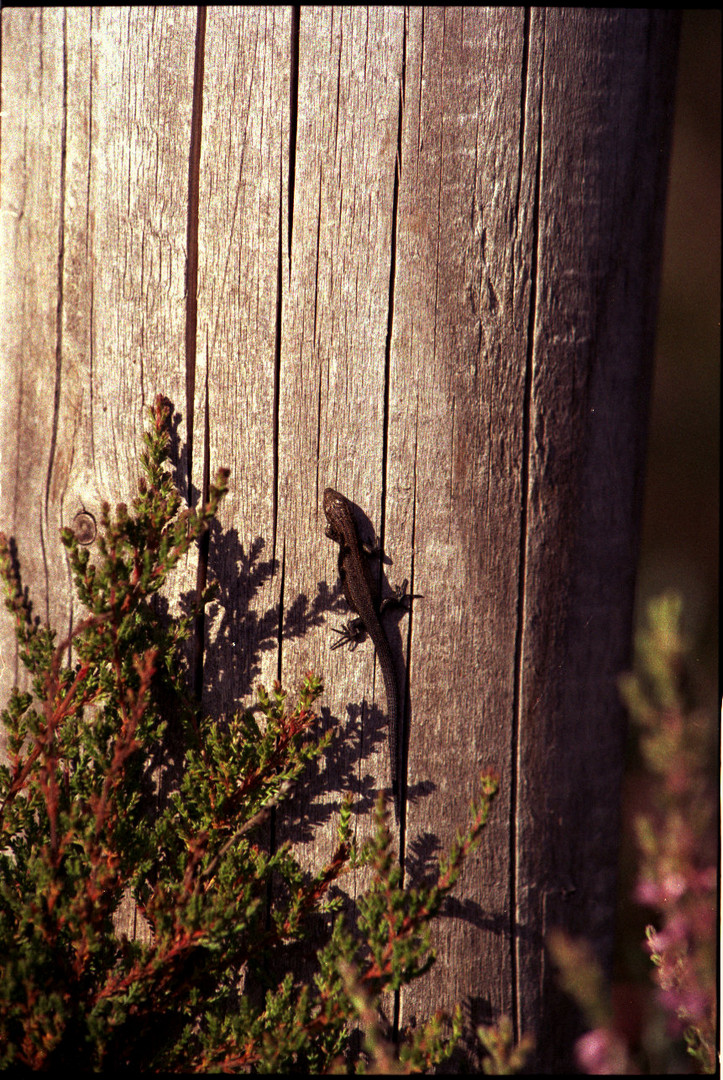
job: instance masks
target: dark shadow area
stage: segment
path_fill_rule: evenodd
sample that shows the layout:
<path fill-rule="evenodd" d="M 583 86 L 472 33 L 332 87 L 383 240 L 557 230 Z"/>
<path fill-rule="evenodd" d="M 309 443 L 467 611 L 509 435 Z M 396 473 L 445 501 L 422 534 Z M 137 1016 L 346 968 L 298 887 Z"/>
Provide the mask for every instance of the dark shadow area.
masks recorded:
<path fill-rule="evenodd" d="M 235 528 L 223 532 L 215 521 L 210 527 L 209 580 L 214 582 L 213 598 L 206 609 L 206 636 L 204 655 L 203 699 L 218 702 L 224 709 L 227 702 L 240 704 L 246 695 L 250 694 L 261 672 L 261 656 L 277 648 L 278 641 L 279 611 L 276 604 L 261 612 L 253 610 L 254 599 L 272 578 L 278 568 L 273 561 L 261 558 L 266 542 L 259 536 L 246 551 Z M 214 641 L 208 644 L 211 633 Z"/>

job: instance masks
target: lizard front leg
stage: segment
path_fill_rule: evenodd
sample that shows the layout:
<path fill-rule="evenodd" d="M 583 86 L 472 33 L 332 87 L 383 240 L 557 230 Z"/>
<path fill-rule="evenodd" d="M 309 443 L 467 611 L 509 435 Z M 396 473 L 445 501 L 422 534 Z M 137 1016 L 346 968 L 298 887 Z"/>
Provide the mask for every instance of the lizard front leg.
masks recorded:
<path fill-rule="evenodd" d="M 364 622 L 359 616 L 350 620 L 340 628 L 332 628 L 333 632 L 338 633 L 341 637 L 330 646 L 332 650 L 349 643 L 350 652 L 355 649 L 359 643 L 363 641 L 367 633 Z"/>

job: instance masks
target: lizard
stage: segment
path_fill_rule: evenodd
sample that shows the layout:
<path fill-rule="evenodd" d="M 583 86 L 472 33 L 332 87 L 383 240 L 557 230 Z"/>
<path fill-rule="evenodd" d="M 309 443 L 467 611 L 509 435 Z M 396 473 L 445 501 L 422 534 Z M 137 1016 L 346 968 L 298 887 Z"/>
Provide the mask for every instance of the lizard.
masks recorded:
<path fill-rule="evenodd" d="M 348 642 L 353 650 L 366 631 L 374 644 L 384 683 L 387 705 L 392 787 L 396 820 L 399 821 L 400 805 L 400 715 L 397 677 L 388 639 L 380 621 L 380 616 L 389 605 L 402 603 L 413 596 L 406 594 L 407 580 L 395 589 L 393 595 L 379 602 L 377 589 L 370 570 L 367 557 L 378 553 L 362 546 L 349 501 L 333 488 L 327 487 L 323 494 L 323 508 L 327 519 L 326 536 L 339 544 L 338 567 L 343 592 L 350 609 L 358 614 L 341 629 L 334 628 L 342 637 L 331 646 L 337 648 Z"/>

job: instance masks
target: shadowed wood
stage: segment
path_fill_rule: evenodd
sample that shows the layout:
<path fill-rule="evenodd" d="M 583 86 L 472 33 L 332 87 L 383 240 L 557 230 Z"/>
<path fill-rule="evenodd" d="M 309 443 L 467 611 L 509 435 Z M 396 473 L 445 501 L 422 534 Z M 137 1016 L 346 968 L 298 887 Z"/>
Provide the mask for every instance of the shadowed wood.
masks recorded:
<path fill-rule="evenodd" d="M 218 717 L 250 700 L 256 681 L 281 678 L 290 691 L 310 666 L 325 675 L 324 720 L 340 730 L 318 777 L 277 815 L 276 839 L 291 838 L 317 869 L 334 851 L 340 793 L 353 791 L 363 839 L 377 790 L 389 787 L 384 689 L 371 644 L 332 653 L 330 628 L 348 617 L 337 584 L 335 546 L 324 536 L 323 489 L 332 485 L 355 503 L 363 538 L 384 543 L 384 578 L 419 595 L 409 615 L 384 616 L 399 677 L 406 686 L 406 814 L 400 839 L 408 879 L 416 880 L 466 823 L 482 767 L 497 769 L 502 787 L 481 845 L 433 933 L 439 963 L 401 996 L 403 1025 L 463 1000 L 472 1026 L 506 1013 L 538 1039 L 537 1069 L 568 1068 L 574 1015 L 555 988 L 542 942 L 553 925 L 586 935 L 606 958 L 611 944 L 623 723 L 614 682 L 627 661 L 677 34 L 675 14 L 620 9 L 211 9 L 153 8 L 2 11 L 0 527 L 14 539 L 36 611 L 65 634 L 80 620 L 57 530 L 81 512 L 133 497 L 145 407 L 162 391 L 177 407 L 175 468 L 183 495 L 198 500 L 208 469 L 231 466 L 231 490 L 209 542 L 208 575 L 219 580 L 219 595 L 206 620 L 203 706 Z M 22 678 L 9 619 L 0 620 L 0 694 Z M 178 572 L 173 588 L 188 594 L 196 583 L 196 557 Z M 364 883 L 345 878 L 352 898 Z"/>

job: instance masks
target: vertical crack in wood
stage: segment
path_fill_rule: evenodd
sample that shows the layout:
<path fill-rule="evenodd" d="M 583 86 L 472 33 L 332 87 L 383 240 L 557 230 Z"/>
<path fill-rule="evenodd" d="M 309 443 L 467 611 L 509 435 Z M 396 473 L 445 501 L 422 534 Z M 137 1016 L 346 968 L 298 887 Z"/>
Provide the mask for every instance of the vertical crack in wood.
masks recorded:
<path fill-rule="evenodd" d="M 314 303 L 312 340 L 314 353 L 316 353 L 317 343 L 318 288 L 319 262 L 321 219 L 321 207 L 323 170 L 320 166 L 317 206 L 317 225 L 314 280 Z M 319 369 L 317 387 L 317 418 L 316 441 L 316 469 L 315 488 L 317 496 L 317 507 L 320 488 L 319 471 L 320 457 L 319 450 L 321 439 L 322 409 L 322 373 Z"/>
<path fill-rule="evenodd" d="M 402 37 L 402 59 L 398 107 L 396 159 L 394 173 L 391 228 L 387 326 L 385 346 L 384 373 L 384 394 L 382 444 L 382 477 L 380 538 L 383 545 L 385 536 L 387 469 L 391 349 L 394 319 L 399 201 L 399 191 L 401 179 L 403 139 L 403 129 L 406 71 L 406 14 Z M 381 586 L 382 566 L 380 561 L 380 584 Z"/>
<path fill-rule="evenodd" d="M 283 153 L 279 170 L 279 203 L 277 251 L 275 351 L 273 419 L 273 497 L 272 520 L 272 565 L 275 569 L 277 564 L 278 522 L 280 386 L 282 369 L 281 363 L 284 303 L 283 244 Z M 300 6 L 291 8 L 290 31 L 289 80 L 289 128 L 287 214 L 287 282 L 291 280 L 298 109 Z M 281 683 L 283 664 L 283 630 L 285 595 L 285 542 L 281 552 L 277 625 L 277 680 Z M 272 853 L 276 851 L 276 810 L 272 807 L 269 819 L 269 845 Z M 268 881 L 266 899 L 266 926 L 270 928 L 272 908 L 272 881 Z"/>
<path fill-rule="evenodd" d="M 440 282 L 442 210 L 442 193 L 444 164 L 444 96 L 442 92 L 441 100 L 433 104 L 439 108 L 439 142 L 438 157 L 439 163 L 437 197 L 437 231 L 435 256 L 434 319 L 432 349 L 432 354 L 436 361 L 437 327 L 437 321 L 439 309 L 439 290 Z M 444 87 L 445 35 L 446 29 L 446 19 L 443 11 L 442 16 L 442 39 L 439 51 L 439 80 L 440 86 Z M 422 92 L 420 87 L 420 106 L 419 117 L 420 139 L 422 127 Z M 424 80 L 424 62 L 422 58 L 422 70 L 420 74 L 423 86 Z"/>
<path fill-rule="evenodd" d="M 279 170 L 279 185 L 276 290 L 274 358 L 274 376 L 272 422 L 273 426 L 272 441 L 272 565 L 275 565 L 278 521 L 279 451 L 279 424 L 283 302 L 283 155 L 280 155 Z"/>
<path fill-rule="evenodd" d="M 421 155 L 423 120 L 423 91 L 425 83 L 424 75 L 425 57 L 425 13 L 426 9 L 422 6 L 421 13 L 421 23 L 419 49 L 419 71 L 417 75 L 418 92 L 417 111 L 418 120 L 417 131 L 417 137 L 416 158 L 418 159 Z"/>
<path fill-rule="evenodd" d="M 94 52 L 94 9 L 90 8 L 89 47 L 90 59 L 88 73 L 88 158 L 86 174 L 86 200 L 85 233 L 86 257 L 90 258 L 91 239 L 92 169 L 95 149 L 93 141 L 94 75 L 96 60 Z M 89 315 L 88 356 L 89 428 L 90 452 L 91 463 L 95 464 L 94 384 L 94 362 L 95 298 L 94 294 L 95 274 L 90 272 L 88 305 Z"/>
<path fill-rule="evenodd" d="M 323 179 L 323 163 L 319 170 L 319 180 L 317 198 L 317 226 L 315 256 L 314 279 L 314 300 L 313 323 L 312 339 L 314 352 L 317 348 L 317 330 L 319 283 L 319 262 L 320 242 L 321 220 L 321 210 Z"/>
<path fill-rule="evenodd" d="M 530 454 L 533 443 L 531 431 L 537 289 L 542 142 L 544 63 L 544 19 L 540 36 L 539 87 L 539 106 L 534 188 L 532 198 L 531 231 L 530 290 L 523 406 L 519 566 L 517 596 L 517 620 L 515 642 L 512 743 L 511 750 L 510 833 L 510 923 L 513 1027 L 516 1041 L 521 1038 L 520 1023 L 520 967 L 519 854 L 517 840 L 519 816 L 519 754 L 522 713 L 525 612 L 530 472 Z M 527 134 L 527 122 L 530 105 L 529 83 L 532 29 L 530 10 L 525 9 L 521 105 L 520 158 L 518 198 L 521 190 Z"/>
<path fill-rule="evenodd" d="M 385 545 L 386 525 L 386 505 L 390 394 L 391 350 L 394 322 L 399 204 L 402 164 L 404 107 L 406 88 L 407 14 L 405 10 L 402 34 L 402 57 L 398 105 L 396 156 L 394 173 L 391 223 L 388 310 L 384 365 L 384 401 L 383 408 L 380 542 L 383 551 Z M 407 727 L 406 718 L 409 695 L 409 674 L 407 665 L 405 677 L 398 746 L 398 754 L 401 760 L 391 762 L 392 773 L 398 777 L 400 809 L 399 848 L 400 864 L 403 868 L 406 782 L 406 751 Z M 394 1032 L 398 1031 L 400 1011 L 400 994 L 398 990 L 395 994 L 394 1019 Z M 380 558 L 378 588 L 380 597 L 383 575 L 383 560 Z M 408 626 L 408 648 L 411 634 L 411 611 Z M 413 583 L 413 544 L 411 578 Z M 413 517 L 416 508 L 413 503 Z"/>
<path fill-rule="evenodd" d="M 203 671 L 205 648 L 205 609 L 200 603 L 202 594 L 206 587 L 207 581 L 210 540 L 210 528 L 199 537 L 196 583 L 196 597 L 199 602 L 198 611 L 194 625 L 194 661 L 193 684 L 196 700 L 200 703 L 202 699 L 203 681 Z M 205 504 L 209 497 L 210 477 L 210 433 L 208 376 L 209 364 L 205 363 L 205 370 L 203 465 L 202 482 L 202 500 Z"/>
<path fill-rule="evenodd" d="M 190 506 L 193 499 L 193 446 L 197 319 L 198 243 L 199 198 L 206 13 L 205 7 L 198 7 L 197 15 L 188 189 L 187 235 L 185 348 L 186 374 L 187 460 L 187 500 Z M 205 613 L 200 605 L 194 623 L 193 658 L 193 684 L 196 701 L 201 702 L 203 679 L 205 627 Z M 202 475 L 200 498 L 204 504 L 209 497 L 210 449 L 208 386 L 208 362 L 205 367 L 204 429 Z M 210 535 L 207 530 L 199 540 L 196 585 L 196 596 L 198 601 L 206 585 Z"/>
<path fill-rule="evenodd" d="M 519 106 L 520 114 L 519 161 L 518 165 L 516 198 L 515 205 L 515 233 L 519 236 L 520 207 L 524 167 L 524 156 L 527 128 L 528 88 L 528 84 L 530 61 L 530 10 L 527 6 L 524 11 L 523 45 L 520 84 L 520 102 Z"/>
<path fill-rule="evenodd" d="M 283 242 L 283 153 L 280 157 L 279 176 L 279 204 L 277 249 L 275 351 L 273 409 L 273 451 L 272 566 L 276 567 L 277 561 L 276 553 L 278 525 L 279 454 L 280 387 L 282 367 L 281 363 L 284 303 Z M 286 281 L 290 281 L 292 256 L 296 149 L 297 139 L 300 6 L 291 8 L 289 48 L 289 126 L 287 216 L 287 266 Z M 282 571 L 278 624 L 277 651 L 279 679 L 282 665 L 283 572 Z"/>
<path fill-rule="evenodd" d="M 336 97 L 334 109 L 334 134 L 333 138 L 334 152 L 334 160 L 339 172 L 339 179 L 341 176 L 342 164 L 340 160 L 340 154 L 338 140 L 339 121 L 342 75 L 342 59 L 344 51 L 344 21 L 343 17 L 339 19 L 339 44 L 337 55 Z M 333 34 L 334 21 L 332 16 L 332 40 Z"/>
<path fill-rule="evenodd" d="M 193 94 L 189 159 L 187 212 L 186 304 L 185 343 L 187 447 L 187 502 L 192 504 L 192 477 L 196 346 L 197 322 L 198 237 L 199 194 L 203 96 L 206 8 L 201 5 L 197 10 Z"/>
<path fill-rule="evenodd" d="M 285 555 L 285 542 L 281 556 L 278 609 L 277 630 L 277 681 L 281 685 L 283 660 L 282 652 L 283 634 L 283 622 L 285 598 L 285 574 L 286 570 Z M 276 834 L 277 814 L 276 807 L 272 805 L 268 822 L 269 832 L 269 849 L 272 854 L 276 852 Z M 271 879 L 268 879 L 266 897 L 266 925 L 267 929 L 271 926 L 272 916 L 273 886 Z"/>
<path fill-rule="evenodd" d="M 50 534 L 49 515 L 50 494 L 55 462 L 60 409 L 63 359 L 64 278 L 65 244 L 66 158 L 67 154 L 68 72 L 67 45 L 67 12 L 62 17 L 62 85 L 61 130 L 57 267 L 56 288 L 57 292 L 56 305 L 54 396 L 51 433 L 46 474 L 44 501 L 40 532 L 43 555 L 42 561 L 45 579 L 45 595 L 46 621 L 50 622 L 49 592 L 50 586 L 44 536 Z"/>
<path fill-rule="evenodd" d="M 406 803 L 408 750 L 410 727 L 409 721 L 411 693 L 411 679 L 409 659 L 412 654 L 413 602 L 411 600 L 407 619 L 406 640 L 406 650 L 407 662 L 405 666 L 405 677 L 403 691 L 403 704 L 399 742 L 401 758 L 400 769 L 400 864 L 402 871 L 402 882 L 404 882 L 404 865 L 406 830 Z M 409 594 L 413 597 L 415 593 L 415 556 L 416 534 L 416 467 L 418 447 L 418 431 L 415 423 L 415 433 L 412 475 L 412 519 L 410 537 L 410 545 L 411 549 L 409 573 Z"/>
<path fill-rule="evenodd" d="M 289 121 L 289 178 L 288 201 L 288 249 L 287 256 L 290 269 L 292 252 L 294 205 L 295 179 L 295 165 L 297 138 L 298 108 L 299 48 L 300 22 L 300 6 L 294 6 L 291 10 L 290 45 Z"/>
<path fill-rule="evenodd" d="M 281 552 L 280 568 L 279 595 L 277 641 L 278 646 L 277 655 L 277 679 L 281 683 L 282 675 L 282 650 L 281 650 L 283 634 L 283 620 L 285 596 L 285 541 Z"/>

